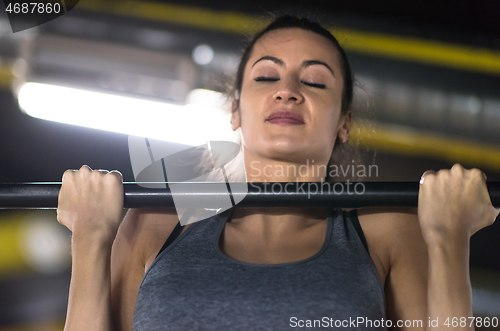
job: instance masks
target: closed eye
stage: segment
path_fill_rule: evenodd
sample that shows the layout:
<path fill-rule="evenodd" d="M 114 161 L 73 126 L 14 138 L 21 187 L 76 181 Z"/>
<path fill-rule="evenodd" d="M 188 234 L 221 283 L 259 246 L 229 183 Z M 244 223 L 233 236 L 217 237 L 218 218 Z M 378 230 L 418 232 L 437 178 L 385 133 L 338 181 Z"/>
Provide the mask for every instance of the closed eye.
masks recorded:
<path fill-rule="evenodd" d="M 278 78 L 268 77 L 262 76 L 260 76 L 253 79 L 258 82 L 275 82 L 281 80 Z M 320 84 L 307 82 L 305 81 L 300 81 L 304 84 L 308 86 L 318 88 L 323 89 L 327 88 L 325 84 Z"/>
<path fill-rule="evenodd" d="M 256 77 L 254 80 L 258 82 L 264 81 L 264 82 L 268 81 L 266 82 L 274 82 L 279 80 L 279 78 L 268 77 L 262 76 L 258 76 L 260 77 Z"/>
<path fill-rule="evenodd" d="M 325 89 L 326 87 L 326 85 L 324 84 L 311 83 L 304 81 L 300 81 L 304 84 L 308 86 L 314 87 L 316 88 Z"/>

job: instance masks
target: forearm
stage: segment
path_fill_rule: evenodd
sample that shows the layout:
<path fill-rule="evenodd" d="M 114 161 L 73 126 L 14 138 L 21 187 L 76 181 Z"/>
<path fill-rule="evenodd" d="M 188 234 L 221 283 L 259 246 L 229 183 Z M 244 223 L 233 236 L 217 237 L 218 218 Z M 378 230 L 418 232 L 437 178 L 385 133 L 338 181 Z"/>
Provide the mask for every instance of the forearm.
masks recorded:
<path fill-rule="evenodd" d="M 101 240 L 78 237 L 74 236 L 72 242 L 72 274 L 70 286 L 69 297 L 65 329 L 67 331 L 85 330 L 108 331 L 113 330 L 111 314 L 111 304 L 110 300 L 111 284 L 110 270 L 111 248 L 111 244 Z"/>
<path fill-rule="evenodd" d="M 429 262 L 428 295 L 428 318 L 432 321 L 438 319 L 438 328 L 433 327 L 429 329 L 436 330 L 444 329 L 469 330 L 474 330 L 474 328 L 469 326 L 469 317 L 473 317 L 472 306 L 472 298 L 469 271 L 469 238 L 465 237 L 458 239 L 456 236 L 453 240 L 441 240 L 439 244 L 428 245 Z M 457 328 L 451 328 L 453 318 L 459 322 Z M 468 323 L 463 323 L 461 328 L 460 318 L 465 318 Z M 447 319 L 450 325 L 444 325 Z"/>

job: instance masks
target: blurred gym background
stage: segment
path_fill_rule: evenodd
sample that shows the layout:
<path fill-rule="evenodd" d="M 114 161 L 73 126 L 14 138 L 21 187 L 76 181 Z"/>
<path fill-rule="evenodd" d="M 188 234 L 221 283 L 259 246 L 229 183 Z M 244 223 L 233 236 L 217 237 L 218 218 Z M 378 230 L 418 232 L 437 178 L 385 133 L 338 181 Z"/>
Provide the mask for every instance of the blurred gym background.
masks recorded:
<path fill-rule="evenodd" d="M 0 12 L 0 182 L 25 182 L 60 181 L 65 169 L 79 169 L 84 163 L 95 169 L 119 169 L 127 181 L 134 181 L 128 150 L 128 134 L 168 140 L 185 139 L 180 142 L 196 145 L 199 139 L 186 129 L 184 113 L 205 120 L 201 136 L 224 137 L 230 124 L 220 94 L 235 72 L 246 37 L 269 22 L 269 13 L 308 15 L 329 27 L 343 44 L 351 60 L 356 77 L 355 115 L 358 119 L 350 141 L 364 153 L 366 163 L 378 165 L 378 175 L 365 179 L 379 181 L 418 181 L 424 170 L 448 168 L 455 163 L 482 169 L 491 181 L 500 181 L 500 2 L 483 0 L 413 1 L 389 0 L 357 0 L 345 1 L 323 0 L 159 1 L 81 0 L 77 7 L 65 15 L 38 27 L 12 34 L 2 3 Z M 55 210 L 0 210 L 0 330 L 61 330 L 64 322 L 70 276 L 70 233 L 57 223 Z M 498 222 L 476 234 L 471 239 L 471 272 L 475 316 L 500 317 L 500 226 Z"/>

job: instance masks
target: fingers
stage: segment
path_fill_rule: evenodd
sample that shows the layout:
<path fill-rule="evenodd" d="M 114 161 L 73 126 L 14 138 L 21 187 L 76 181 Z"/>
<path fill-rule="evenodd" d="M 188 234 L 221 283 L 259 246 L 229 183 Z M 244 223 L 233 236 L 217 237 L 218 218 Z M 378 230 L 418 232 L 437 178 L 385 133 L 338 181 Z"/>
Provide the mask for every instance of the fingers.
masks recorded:
<path fill-rule="evenodd" d="M 485 184 L 487 180 L 487 178 L 486 174 L 482 171 L 476 168 L 471 168 L 473 169 L 468 170 L 468 174 L 472 177 L 476 177 L 480 178 Z"/>
<path fill-rule="evenodd" d="M 112 170 L 112 171 L 108 173 L 115 176 L 119 179 L 117 180 L 120 180 L 122 183 L 123 181 L 123 176 L 120 171 L 116 170 Z"/>
<path fill-rule="evenodd" d="M 455 163 L 450 170 L 451 171 L 453 171 L 461 173 L 465 170 L 459 163 Z"/>
<path fill-rule="evenodd" d="M 82 165 L 80 169 L 81 170 L 85 170 L 92 171 L 92 169 L 87 165 Z"/>
<path fill-rule="evenodd" d="M 86 178 L 88 179 L 92 177 L 86 177 L 92 174 L 103 175 L 110 175 L 112 176 L 121 183 L 123 183 L 123 176 L 120 171 L 116 170 L 109 171 L 105 169 L 97 169 L 93 170 L 87 165 L 82 165 L 79 170 L 71 169 L 66 170 L 63 174 L 62 179 L 62 184 L 71 182 L 75 179 L 72 175 L 80 175 L 79 177 L 83 175 L 82 179 Z"/>
<path fill-rule="evenodd" d="M 104 174 L 111 174 L 123 177 L 120 171 L 116 170 L 108 171 L 110 170 L 102 169 L 97 169 L 93 170 L 87 165 L 82 165 L 80 169 L 78 170 L 72 169 L 68 169 L 63 173 L 63 177 L 66 173 L 70 174 L 73 173 L 80 171 L 98 172 Z"/>
<path fill-rule="evenodd" d="M 83 164 L 79 170 L 71 169 L 66 170 L 63 174 L 63 181 L 64 183 L 64 178 L 65 176 L 69 176 L 73 174 L 78 173 L 78 171 L 92 171 L 92 169 L 88 166 Z"/>
<path fill-rule="evenodd" d="M 455 163 L 450 170 L 446 169 L 443 169 L 436 172 L 432 170 L 428 170 L 424 172 L 420 180 L 420 184 L 423 184 L 425 176 L 443 174 L 454 176 L 461 176 L 459 177 L 468 176 L 472 177 L 476 176 L 482 178 L 486 184 L 487 178 L 486 174 L 477 168 L 473 168 L 469 170 L 464 168 L 461 164 Z"/>
<path fill-rule="evenodd" d="M 432 170 L 429 170 L 425 171 L 421 177 L 420 182 L 420 184 L 423 184 L 424 182 L 425 177 L 431 175 L 435 175 L 435 172 Z"/>
<path fill-rule="evenodd" d="M 114 170 L 110 171 L 103 169 L 98 169 L 93 171 L 98 172 L 103 175 L 110 175 L 114 177 L 120 182 L 123 182 L 123 178 L 122 174 L 118 170 Z"/>
<path fill-rule="evenodd" d="M 454 164 L 450 171 L 452 173 L 463 175 L 465 174 L 471 177 L 477 176 L 478 177 L 483 178 L 485 182 L 487 181 L 487 177 L 485 173 L 479 169 L 475 168 L 467 169 L 460 165 L 461 164 L 455 163 L 457 164 Z"/>

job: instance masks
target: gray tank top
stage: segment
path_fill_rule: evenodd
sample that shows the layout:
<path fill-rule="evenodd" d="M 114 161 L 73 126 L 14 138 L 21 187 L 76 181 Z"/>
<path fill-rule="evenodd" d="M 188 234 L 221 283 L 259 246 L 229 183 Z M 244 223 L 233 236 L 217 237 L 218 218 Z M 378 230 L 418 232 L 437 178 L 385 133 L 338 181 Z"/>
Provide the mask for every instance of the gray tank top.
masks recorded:
<path fill-rule="evenodd" d="M 385 316 L 385 298 L 383 288 L 374 265 L 349 218 L 358 216 L 339 210 L 328 210 L 327 229 L 324 244 L 318 253 L 304 260 L 289 263 L 271 264 L 256 264 L 233 260 L 220 250 L 219 239 L 226 223 L 232 213 L 231 209 L 209 219 L 193 224 L 159 254 L 146 273 L 139 288 L 133 320 L 133 329 L 137 331 L 176 330 L 255 330 L 333 329 L 340 326 L 344 329 L 386 329 L 377 327 Z M 364 318 L 367 324 L 354 324 L 353 320 L 360 321 L 357 317 Z"/>

